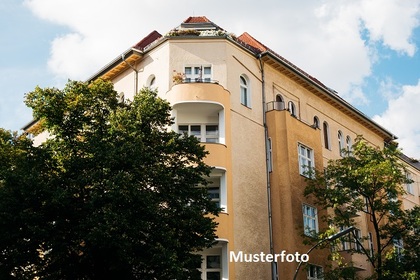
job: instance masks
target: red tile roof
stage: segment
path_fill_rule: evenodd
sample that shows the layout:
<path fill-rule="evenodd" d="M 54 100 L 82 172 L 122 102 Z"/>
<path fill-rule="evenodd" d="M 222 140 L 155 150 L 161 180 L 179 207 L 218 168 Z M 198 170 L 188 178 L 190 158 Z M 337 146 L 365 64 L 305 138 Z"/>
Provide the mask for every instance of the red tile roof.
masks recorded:
<path fill-rule="evenodd" d="M 245 32 L 237 38 L 239 39 L 239 40 L 248 45 L 262 52 L 269 50 L 270 49 L 254 38 L 249 34 L 246 32 Z"/>
<path fill-rule="evenodd" d="M 159 32 L 155 31 L 153 31 L 145 37 L 143 39 L 133 46 L 133 48 L 135 48 L 139 50 L 142 50 L 149 45 L 159 38 L 163 37 L 162 36 Z"/>
<path fill-rule="evenodd" d="M 199 16 L 197 17 L 190 17 L 186 19 L 183 23 L 210 23 L 211 21 L 204 16 Z"/>

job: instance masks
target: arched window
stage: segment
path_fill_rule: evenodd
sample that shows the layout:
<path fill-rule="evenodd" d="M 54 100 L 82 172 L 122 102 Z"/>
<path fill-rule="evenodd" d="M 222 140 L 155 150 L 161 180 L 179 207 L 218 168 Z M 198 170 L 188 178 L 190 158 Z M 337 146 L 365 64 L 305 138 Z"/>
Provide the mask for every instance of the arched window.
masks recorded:
<path fill-rule="evenodd" d="M 330 142 L 329 131 L 329 127 L 327 122 L 324 122 L 323 125 L 324 144 L 324 146 L 326 149 L 330 149 Z"/>
<path fill-rule="evenodd" d="M 338 131 L 338 142 L 339 152 L 341 156 L 343 156 L 344 142 L 343 135 L 341 131 Z"/>
<path fill-rule="evenodd" d="M 241 104 L 242 104 L 248 107 L 251 107 L 250 92 L 249 86 L 249 82 L 248 78 L 244 75 L 241 75 L 240 78 L 240 92 Z"/>
<path fill-rule="evenodd" d="M 149 87 L 153 87 L 155 85 L 156 79 L 154 76 L 150 82 L 150 83 Z"/>
<path fill-rule="evenodd" d="M 319 118 L 316 116 L 314 116 L 313 121 L 313 127 L 316 128 L 320 128 Z"/>
<path fill-rule="evenodd" d="M 296 108 L 293 102 L 291 101 L 289 101 L 288 104 L 288 109 L 291 115 L 295 117 L 296 117 Z"/>
<path fill-rule="evenodd" d="M 155 75 L 150 75 L 147 81 L 147 87 L 151 88 L 152 90 L 155 87 L 156 79 Z"/>
<path fill-rule="evenodd" d="M 276 101 L 274 110 L 284 110 L 284 100 L 280 94 L 277 94 L 276 97 L 275 101 Z"/>
<path fill-rule="evenodd" d="M 351 152 L 352 150 L 352 143 L 351 138 L 352 137 L 348 136 L 346 138 L 346 148 L 348 152 Z"/>

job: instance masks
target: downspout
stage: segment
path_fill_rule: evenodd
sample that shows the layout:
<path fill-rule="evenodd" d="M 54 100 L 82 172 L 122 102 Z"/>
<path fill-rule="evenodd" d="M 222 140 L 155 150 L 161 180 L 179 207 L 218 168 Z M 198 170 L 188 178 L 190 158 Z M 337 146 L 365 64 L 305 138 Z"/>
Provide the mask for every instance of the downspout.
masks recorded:
<path fill-rule="evenodd" d="M 138 92 L 138 73 L 139 71 L 132 65 L 127 61 L 125 59 L 125 54 L 122 54 L 121 57 L 124 62 L 135 72 L 134 83 L 134 94 L 135 96 Z"/>
<path fill-rule="evenodd" d="M 267 194 L 268 212 L 269 232 L 270 254 L 274 255 L 273 236 L 272 215 L 271 192 L 270 178 L 269 169 L 269 156 L 268 133 L 268 129 L 266 121 L 266 107 L 265 84 L 265 80 L 264 65 L 263 65 L 261 53 L 258 56 L 260 66 L 262 86 L 262 103 L 263 115 L 264 137 L 265 144 L 266 164 L 266 174 Z M 277 269 L 277 264 L 273 261 L 271 264 L 272 280 L 278 280 Z"/>

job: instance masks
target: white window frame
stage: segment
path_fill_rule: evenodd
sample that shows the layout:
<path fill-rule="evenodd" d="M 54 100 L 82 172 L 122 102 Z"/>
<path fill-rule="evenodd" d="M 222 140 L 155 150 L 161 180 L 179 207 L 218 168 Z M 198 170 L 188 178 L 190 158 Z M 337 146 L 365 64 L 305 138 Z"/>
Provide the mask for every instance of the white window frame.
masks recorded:
<path fill-rule="evenodd" d="M 303 218 L 304 234 L 308 236 L 312 236 L 313 232 L 318 233 L 318 217 L 317 208 L 309 205 L 307 204 L 303 204 L 302 206 Z"/>
<path fill-rule="evenodd" d="M 373 257 L 374 255 L 374 248 L 373 235 L 370 231 L 368 234 L 369 248 L 370 252 L 370 256 Z"/>
<path fill-rule="evenodd" d="M 297 117 L 297 115 L 296 106 L 293 101 L 289 101 L 288 104 L 288 110 L 292 116 Z"/>
<path fill-rule="evenodd" d="M 185 65 L 184 68 L 184 73 L 185 77 L 184 82 L 190 83 L 199 82 L 211 82 L 212 80 L 212 66 L 208 64 L 205 64 L 201 65 Z"/>
<path fill-rule="evenodd" d="M 228 244 L 224 241 L 219 241 L 214 247 L 206 249 L 199 253 L 202 258 L 201 266 L 197 269 L 201 272 L 201 280 L 207 280 L 207 272 L 220 272 L 220 279 L 227 280 L 228 278 L 228 252 L 227 248 Z M 211 268 L 207 267 L 207 263 L 208 257 L 213 257 L 218 255 L 220 262 L 219 267 Z"/>
<path fill-rule="evenodd" d="M 310 170 L 314 170 L 315 166 L 314 157 L 314 150 L 300 143 L 298 143 L 298 153 L 299 171 L 300 175 L 302 175 L 308 178 L 308 174 L 305 173 Z"/>
<path fill-rule="evenodd" d="M 406 185 L 406 189 L 408 194 L 414 195 L 414 192 L 413 183 L 407 183 Z M 411 173 L 407 172 L 406 174 L 406 178 L 410 180 L 412 180 L 412 176 Z"/>
<path fill-rule="evenodd" d="M 352 142 L 351 137 L 347 135 L 346 138 L 346 147 L 348 152 L 352 152 Z"/>
<path fill-rule="evenodd" d="M 212 123 L 198 124 L 193 124 L 181 123 L 177 125 L 178 133 L 181 133 L 180 127 L 183 126 L 187 126 L 188 128 L 188 132 L 186 131 L 188 135 L 189 136 L 193 135 L 193 136 L 197 137 L 198 140 L 203 143 L 219 143 L 220 141 L 220 133 L 219 124 Z M 215 134 L 209 134 L 207 129 L 212 126 L 216 126 L 217 130 Z M 198 134 L 194 134 L 192 127 L 200 127 L 200 133 Z"/>
<path fill-rule="evenodd" d="M 212 201 L 216 202 L 221 209 L 222 214 L 223 213 L 227 213 L 228 208 L 227 207 L 227 185 L 226 170 L 222 167 L 214 167 L 213 171 L 211 172 L 209 177 L 206 177 L 206 180 L 209 182 L 207 186 L 209 192 L 209 197 L 210 197 Z M 212 194 L 218 194 L 218 198 L 217 196 L 214 197 L 210 196 Z M 214 192 L 210 192 L 210 190 L 216 190 L 214 189 L 218 189 L 218 190 Z M 198 187 L 204 187 L 199 185 L 198 185 Z"/>
<path fill-rule="evenodd" d="M 316 116 L 314 116 L 313 121 L 313 127 L 319 129 L 320 129 L 320 122 L 318 117 Z"/>
<path fill-rule="evenodd" d="M 341 251 L 347 251 L 351 249 L 351 241 L 349 237 L 349 234 L 347 234 L 343 236 L 339 238 L 339 239 L 341 243 Z M 348 227 L 340 226 L 340 231 L 344 231 Z"/>
<path fill-rule="evenodd" d="M 403 251 L 404 249 L 403 244 L 403 240 L 400 238 L 395 238 L 395 236 L 392 240 L 396 255 L 398 261 L 400 262 L 403 256 Z"/>
<path fill-rule="evenodd" d="M 320 280 L 324 279 L 323 276 L 323 267 L 318 265 L 310 264 L 308 264 L 307 269 L 307 279 L 310 280 Z"/>
<path fill-rule="evenodd" d="M 273 171 L 273 167 L 272 150 L 272 140 L 273 139 L 269 138 L 267 140 L 267 145 L 268 153 L 267 158 L 268 156 L 268 171 L 271 172 Z"/>
<path fill-rule="evenodd" d="M 361 230 L 356 228 L 354 231 L 354 247 L 355 251 L 360 252 L 363 250 L 362 247 L 361 243 L 362 241 L 362 234 Z"/>
<path fill-rule="evenodd" d="M 154 89 L 156 88 L 156 76 L 152 74 L 153 75 L 150 75 L 147 81 L 147 87 L 153 90 Z"/>
<path fill-rule="evenodd" d="M 344 156 L 345 154 L 343 152 L 344 146 L 344 142 L 343 133 L 339 130 L 337 135 L 338 141 L 339 152 L 340 156 Z"/>
<path fill-rule="evenodd" d="M 331 150 L 330 134 L 329 129 L 329 125 L 325 120 L 323 123 L 323 129 L 324 143 L 324 147 L 329 150 Z"/>
<path fill-rule="evenodd" d="M 245 75 L 240 75 L 240 98 L 241 104 L 249 108 L 251 108 L 251 98 L 250 83 L 249 78 Z"/>

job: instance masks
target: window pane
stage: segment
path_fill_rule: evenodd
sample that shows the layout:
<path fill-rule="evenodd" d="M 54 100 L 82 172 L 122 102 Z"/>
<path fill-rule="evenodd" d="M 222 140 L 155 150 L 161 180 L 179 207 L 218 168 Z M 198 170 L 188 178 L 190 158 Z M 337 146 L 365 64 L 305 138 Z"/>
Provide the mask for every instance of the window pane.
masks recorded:
<path fill-rule="evenodd" d="M 247 85 L 246 81 L 244 77 L 240 76 L 240 80 L 241 84 L 242 85 L 246 86 Z"/>
<path fill-rule="evenodd" d="M 218 143 L 218 135 L 219 137 L 218 125 L 206 125 L 206 142 L 217 143 Z"/>
<path fill-rule="evenodd" d="M 204 74 L 209 75 L 211 75 L 211 67 L 204 67 Z"/>
<path fill-rule="evenodd" d="M 217 136 L 218 134 L 218 125 L 207 125 L 206 128 L 206 135 L 212 135 Z"/>
<path fill-rule="evenodd" d="M 179 125 L 178 127 L 178 131 L 180 134 L 187 133 L 188 133 L 188 125 Z"/>
<path fill-rule="evenodd" d="M 221 258 L 221 257 L 217 255 L 218 256 L 207 256 L 207 260 L 206 265 L 207 269 L 212 268 L 220 268 Z"/>
<path fill-rule="evenodd" d="M 219 188 L 209 188 L 208 190 L 208 194 L 209 198 L 217 200 L 221 197 L 220 196 Z"/>
<path fill-rule="evenodd" d="M 191 125 L 191 135 L 197 136 L 201 136 L 201 126 L 199 125 Z"/>
<path fill-rule="evenodd" d="M 211 143 L 218 143 L 218 141 L 219 143 L 218 138 L 206 138 L 206 141 L 204 142 Z"/>
<path fill-rule="evenodd" d="M 247 92 L 247 88 L 243 87 L 241 87 L 241 103 L 244 105 L 248 105 L 248 101 L 247 98 L 248 100 Z"/>
<path fill-rule="evenodd" d="M 193 72 L 191 72 L 191 67 L 185 67 L 185 75 L 189 75 Z"/>
<path fill-rule="evenodd" d="M 220 272 L 207 272 L 206 277 L 207 275 L 207 280 L 218 280 L 222 279 L 220 277 Z"/>
<path fill-rule="evenodd" d="M 194 67 L 194 74 L 198 75 L 199 73 L 200 75 L 200 71 L 201 67 Z"/>

